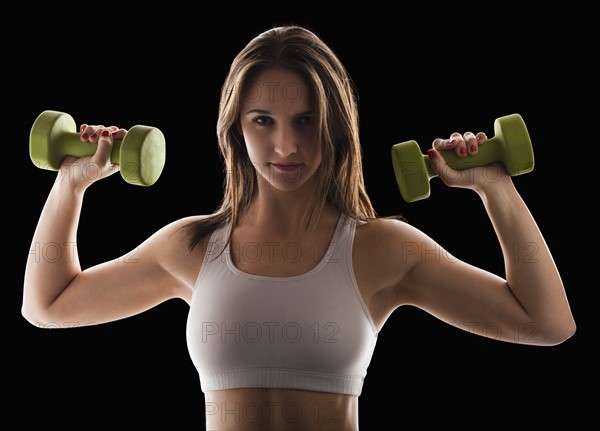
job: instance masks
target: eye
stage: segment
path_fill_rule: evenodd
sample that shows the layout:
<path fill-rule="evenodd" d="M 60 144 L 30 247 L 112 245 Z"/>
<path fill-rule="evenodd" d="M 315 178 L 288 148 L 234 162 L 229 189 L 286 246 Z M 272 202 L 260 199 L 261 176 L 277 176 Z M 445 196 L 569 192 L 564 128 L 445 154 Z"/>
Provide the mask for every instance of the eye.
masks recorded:
<path fill-rule="evenodd" d="M 302 116 L 297 119 L 298 123 L 302 125 L 310 125 L 314 124 L 314 117 L 309 115 L 305 116 Z"/>
<path fill-rule="evenodd" d="M 264 126 L 272 124 L 273 120 L 270 117 L 266 116 L 259 116 L 255 118 L 254 119 L 253 121 L 257 124 L 261 126 Z"/>

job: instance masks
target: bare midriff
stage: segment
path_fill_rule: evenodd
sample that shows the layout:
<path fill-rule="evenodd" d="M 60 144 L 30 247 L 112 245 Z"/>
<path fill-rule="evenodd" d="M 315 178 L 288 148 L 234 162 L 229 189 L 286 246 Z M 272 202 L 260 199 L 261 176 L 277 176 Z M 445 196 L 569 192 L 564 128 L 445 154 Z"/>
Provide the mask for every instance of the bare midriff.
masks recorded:
<path fill-rule="evenodd" d="M 280 431 L 295 430 L 309 431 L 316 430 L 358 431 L 358 397 L 353 395 L 286 389 L 243 388 L 205 392 L 206 430 L 259 430 L 263 431 L 276 430 Z"/>

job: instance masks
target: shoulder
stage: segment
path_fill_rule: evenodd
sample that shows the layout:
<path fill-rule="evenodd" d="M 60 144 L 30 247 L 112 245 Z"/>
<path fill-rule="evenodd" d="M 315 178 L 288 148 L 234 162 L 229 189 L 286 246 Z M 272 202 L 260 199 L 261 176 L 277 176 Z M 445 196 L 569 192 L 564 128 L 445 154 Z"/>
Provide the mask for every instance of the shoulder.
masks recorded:
<path fill-rule="evenodd" d="M 208 219 L 211 215 L 195 215 L 181 218 L 173 221 L 167 224 L 155 232 L 154 236 L 163 237 L 173 237 L 181 239 L 185 238 L 188 234 L 188 228 L 201 221 Z"/>
<path fill-rule="evenodd" d="M 196 215 L 181 218 L 173 221 L 165 225 L 148 238 L 144 243 L 149 247 L 155 249 L 156 253 L 162 256 L 165 255 L 176 256 L 184 253 L 188 253 L 188 245 L 191 233 L 190 228 L 197 223 L 210 217 L 210 215 Z"/>
<path fill-rule="evenodd" d="M 396 245 L 408 241 L 425 240 L 430 238 L 422 231 L 405 221 L 400 219 L 385 217 L 380 217 L 375 219 L 367 221 L 358 221 L 356 225 L 355 242 L 365 247 L 387 247 Z"/>
<path fill-rule="evenodd" d="M 141 247 L 144 256 L 170 274 L 176 279 L 181 281 L 186 288 L 181 297 L 189 299 L 189 295 L 192 290 L 195 281 L 205 252 L 208 239 L 204 238 L 199 242 L 197 247 L 189 248 L 191 235 L 188 227 L 211 216 L 207 215 L 183 217 L 164 226 L 147 239 Z"/>
<path fill-rule="evenodd" d="M 420 255 L 423 250 L 438 249 L 438 244 L 425 233 L 418 228 L 403 220 L 382 217 L 370 221 L 357 223 L 356 227 L 353 253 L 357 261 L 367 262 L 370 267 L 382 272 L 397 271 L 400 266 L 406 270 L 410 269 L 413 265 L 419 262 Z"/>
<path fill-rule="evenodd" d="M 420 261 L 418 249 L 430 249 L 435 246 L 431 239 L 416 227 L 401 219 L 381 217 L 364 222 L 357 222 L 352 255 L 354 274 L 360 289 L 379 327 L 392 310 L 401 304 L 406 302 L 406 292 L 397 287 L 404 286 L 405 277 Z"/>

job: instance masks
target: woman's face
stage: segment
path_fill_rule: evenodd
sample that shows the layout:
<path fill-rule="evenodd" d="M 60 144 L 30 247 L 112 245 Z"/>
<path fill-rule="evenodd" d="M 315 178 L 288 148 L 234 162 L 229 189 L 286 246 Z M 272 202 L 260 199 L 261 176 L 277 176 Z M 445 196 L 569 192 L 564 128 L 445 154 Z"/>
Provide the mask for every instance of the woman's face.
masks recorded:
<path fill-rule="evenodd" d="M 283 191 L 289 191 L 297 189 L 312 178 L 321 161 L 321 152 L 315 141 L 314 113 L 309 90 L 304 78 L 297 72 L 277 67 L 264 70 L 257 74 L 248 84 L 243 94 L 240 115 L 240 122 L 248 154 L 257 171 L 259 182 L 263 179 L 276 188 Z"/>

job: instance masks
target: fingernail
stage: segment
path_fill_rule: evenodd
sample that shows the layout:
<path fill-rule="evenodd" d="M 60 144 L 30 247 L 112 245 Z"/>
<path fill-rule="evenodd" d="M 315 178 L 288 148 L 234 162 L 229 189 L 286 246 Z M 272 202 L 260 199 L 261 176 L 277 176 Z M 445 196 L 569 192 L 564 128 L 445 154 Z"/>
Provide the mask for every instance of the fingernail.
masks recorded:
<path fill-rule="evenodd" d="M 110 135 L 110 132 L 107 130 L 103 130 L 101 133 L 102 136 L 106 137 Z"/>
<path fill-rule="evenodd" d="M 427 152 L 427 154 L 430 159 L 434 159 L 436 157 L 436 153 L 435 150 L 431 149 L 430 148 Z"/>
<path fill-rule="evenodd" d="M 461 155 L 466 155 L 467 151 L 466 148 L 462 147 L 461 147 L 459 151 Z"/>
<path fill-rule="evenodd" d="M 88 139 L 89 135 L 86 133 L 85 132 L 82 136 L 83 139 Z"/>
<path fill-rule="evenodd" d="M 470 147 L 470 151 L 471 153 L 475 153 L 477 150 L 477 146 L 475 145 L 471 145 Z"/>

